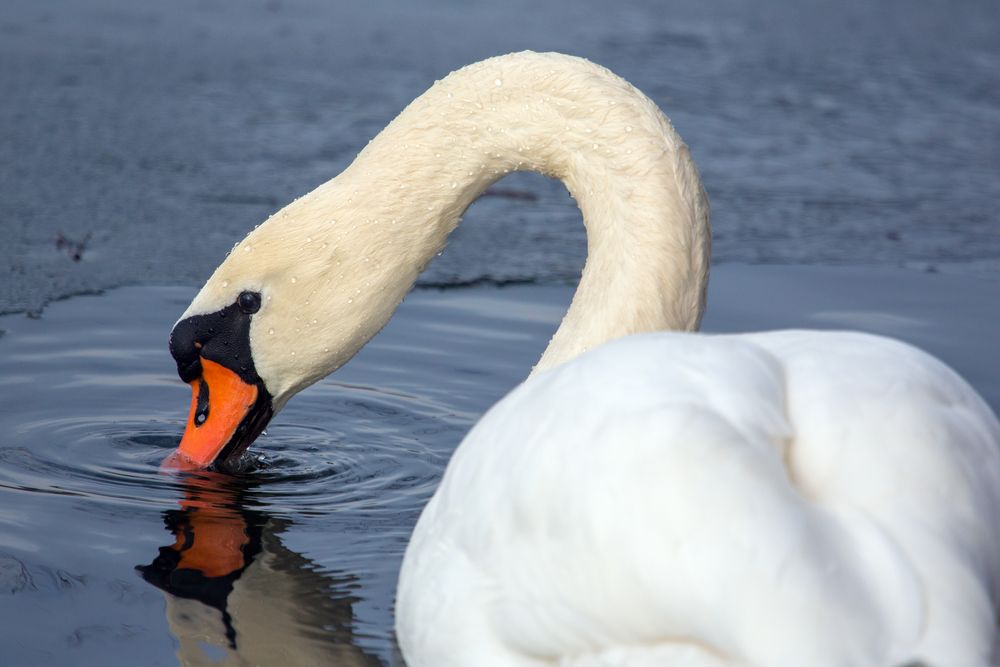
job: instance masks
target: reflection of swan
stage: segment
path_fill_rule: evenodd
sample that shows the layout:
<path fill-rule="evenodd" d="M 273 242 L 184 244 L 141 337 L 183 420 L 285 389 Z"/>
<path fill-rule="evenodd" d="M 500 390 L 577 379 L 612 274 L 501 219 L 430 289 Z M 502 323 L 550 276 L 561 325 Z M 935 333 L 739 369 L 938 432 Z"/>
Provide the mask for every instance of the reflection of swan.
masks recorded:
<path fill-rule="evenodd" d="M 283 546 L 278 535 L 284 529 L 280 522 L 242 506 L 239 491 L 233 488 L 231 480 L 203 475 L 185 480 L 188 488 L 180 509 L 165 513 L 166 524 L 177 540 L 162 549 L 152 564 L 138 568 L 146 580 L 165 591 L 167 620 L 178 643 L 178 659 L 182 665 L 278 665 L 282 667 L 328 665 L 377 667 L 382 663 L 352 644 L 352 614 L 351 578 L 321 574 L 313 563 Z"/>
<path fill-rule="evenodd" d="M 877 665 L 917 657 L 957 665 L 987 665 L 996 635 L 995 588 L 1000 580 L 1000 425 L 968 385 L 939 363 L 900 343 L 858 334 L 778 333 L 720 337 L 660 334 L 617 341 L 567 364 L 589 348 L 635 332 L 695 329 L 702 314 L 708 262 L 708 206 L 688 151 L 658 109 L 626 82 L 584 61 L 556 55 L 517 54 L 475 64 L 446 78 L 408 107 L 340 176 L 289 206 L 241 242 L 202 289 L 172 333 L 171 348 L 182 377 L 193 386 L 192 411 L 178 458 L 204 466 L 242 451 L 292 394 L 340 366 L 378 331 L 469 204 L 487 185 L 512 169 L 536 170 L 562 179 L 580 204 L 588 233 L 589 257 L 571 307 L 536 369 L 536 374 L 489 413 L 462 444 L 416 529 L 401 574 L 397 610 L 399 640 L 412 667 L 568 665 Z"/>

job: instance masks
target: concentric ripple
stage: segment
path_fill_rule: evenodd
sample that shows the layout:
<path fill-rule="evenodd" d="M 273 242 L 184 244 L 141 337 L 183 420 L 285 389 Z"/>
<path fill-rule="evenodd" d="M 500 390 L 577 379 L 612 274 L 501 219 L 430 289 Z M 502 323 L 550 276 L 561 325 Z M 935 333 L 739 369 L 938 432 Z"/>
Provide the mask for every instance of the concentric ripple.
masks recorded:
<path fill-rule="evenodd" d="M 410 428 L 391 427 L 377 434 L 370 415 L 384 410 L 367 396 L 338 398 L 333 408 L 350 430 L 336 431 L 302 422 L 320 417 L 309 417 L 308 406 L 290 411 L 255 444 L 241 460 L 225 469 L 235 483 L 244 483 L 257 503 L 281 516 L 351 511 L 395 513 L 418 509 L 432 492 L 446 459 L 428 448 L 413 432 L 450 432 L 455 445 L 466 425 L 463 419 L 452 425 L 399 405 L 393 412 Z M 182 420 L 78 416 L 38 418 L 20 423 L 0 452 L 0 489 L 85 498 L 89 500 L 133 507 L 171 508 L 184 488 L 188 474 L 161 470 L 161 462 L 178 446 L 184 425 Z"/>
<path fill-rule="evenodd" d="M 16 438 L 25 445 L 7 446 L 0 450 L 0 487 L 29 492 L 70 495 L 132 506 L 140 505 L 169 506 L 179 486 L 173 478 L 157 474 L 160 460 L 179 442 L 179 436 L 170 433 L 176 429 L 170 423 L 157 430 L 154 422 L 134 420 L 108 420 L 83 417 L 65 417 L 56 419 L 37 419 L 20 425 Z M 49 443 L 44 447 L 28 444 L 41 441 Z"/>

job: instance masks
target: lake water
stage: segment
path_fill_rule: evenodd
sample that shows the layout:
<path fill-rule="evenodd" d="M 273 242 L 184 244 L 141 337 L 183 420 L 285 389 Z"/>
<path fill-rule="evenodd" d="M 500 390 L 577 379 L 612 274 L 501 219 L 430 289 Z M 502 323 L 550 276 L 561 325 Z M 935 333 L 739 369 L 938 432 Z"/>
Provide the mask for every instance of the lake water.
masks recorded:
<path fill-rule="evenodd" d="M 232 245 L 275 210 L 339 173 L 380 129 L 435 80 L 472 61 L 520 49 L 563 51 L 592 59 L 630 80 L 663 108 L 692 150 L 712 201 L 716 260 L 757 263 L 872 264 L 1000 274 L 1000 38 L 1000 11 L 996 0 L 809 0 L 643 0 L 467 1 L 344 3 L 321 0 L 179 0 L 163 3 L 123 0 L 5 0 L 0 15 L 0 220 L 0 310 L 38 310 L 47 299 L 84 290 L 139 283 L 200 285 Z M 422 281 L 446 284 L 480 279 L 570 281 L 578 276 L 586 248 L 578 211 L 560 183 L 521 174 L 500 184 L 528 197 L 487 197 L 477 203 Z M 60 236 L 86 245 L 78 262 L 69 247 L 55 247 Z"/>
<path fill-rule="evenodd" d="M 387 328 L 343 369 L 294 398 L 253 447 L 256 468 L 235 476 L 160 474 L 159 463 L 179 441 L 190 396 L 166 350 L 166 335 L 194 293 L 187 287 L 130 287 L 53 303 L 38 320 L 15 314 L 0 318 L 0 496 L 0 640 L 6 665 L 206 664 L 393 665 L 392 604 L 400 560 L 414 522 L 434 488 L 452 451 L 480 414 L 523 378 L 554 330 L 572 294 L 568 285 L 419 290 L 407 299 Z M 897 336 L 936 353 L 965 375 L 997 410 L 1000 406 L 1000 363 L 995 336 L 1000 319 L 994 304 L 999 282 L 971 277 L 872 269 L 733 266 L 715 269 L 705 330 L 722 332 L 777 327 L 854 328 Z M 180 566 L 203 569 L 201 580 L 177 573 Z"/>

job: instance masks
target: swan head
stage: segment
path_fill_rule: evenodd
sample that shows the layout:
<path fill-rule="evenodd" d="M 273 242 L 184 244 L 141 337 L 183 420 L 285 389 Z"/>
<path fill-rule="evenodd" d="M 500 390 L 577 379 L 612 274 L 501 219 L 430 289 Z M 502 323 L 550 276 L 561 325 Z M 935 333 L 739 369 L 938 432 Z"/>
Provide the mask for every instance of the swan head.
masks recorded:
<path fill-rule="evenodd" d="M 405 264 L 405 241 L 397 241 L 370 218 L 334 220 L 329 210 L 337 210 L 335 197 L 328 192 L 322 207 L 300 199 L 253 231 L 231 251 L 176 323 L 170 335 L 170 350 L 182 380 L 192 386 L 190 413 L 179 449 L 167 463 L 173 467 L 210 467 L 239 457 L 294 394 L 342 366 L 385 324 L 415 279 L 416 271 Z"/>
<path fill-rule="evenodd" d="M 710 245 L 707 202 L 688 150 L 655 105 L 619 78 L 583 60 L 555 54 L 522 53 L 484 61 L 451 74 L 413 102 L 359 153 L 347 170 L 279 212 L 240 242 L 213 274 L 174 327 L 170 345 L 181 378 L 192 386 L 191 412 L 178 454 L 182 460 L 202 468 L 240 455 L 293 395 L 343 365 L 384 325 L 425 266 L 439 252 L 464 211 L 486 187 L 510 171 L 532 170 L 562 179 L 579 200 L 591 250 L 571 307 L 535 369 L 552 367 L 614 337 L 658 329 L 695 329 L 703 307 Z M 614 152 L 619 145 L 626 147 L 627 158 Z"/>

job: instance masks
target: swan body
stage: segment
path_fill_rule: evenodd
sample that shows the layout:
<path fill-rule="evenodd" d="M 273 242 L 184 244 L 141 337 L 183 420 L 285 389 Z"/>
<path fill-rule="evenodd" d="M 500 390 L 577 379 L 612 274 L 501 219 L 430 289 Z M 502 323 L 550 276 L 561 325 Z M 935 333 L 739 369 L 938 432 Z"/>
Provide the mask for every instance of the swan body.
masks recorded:
<path fill-rule="evenodd" d="M 865 334 L 787 331 L 732 336 L 662 333 L 624 338 L 528 380 L 490 410 L 459 446 L 434 497 L 419 520 L 404 559 L 397 599 L 397 633 L 410 667 L 574 665 L 888 666 L 919 658 L 931 665 L 994 665 L 1000 498 L 1000 425 L 969 386 L 940 362 L 905 344 Z"/>
<path fill-rule="evenodd" d="M 338 368 L 380 329 L 472 202 L 488 185 L 514 170 L 533 170 L 562 180 L 580 205 L 588 240 L 588 258 L 569 310 L 529 379 L 491 410 L 462 442 L 415 530 L 401 567 L 396 632 L 409 667 L 575 667 L 668 665 L 748 667 L 890 665 L 917 658 L 941 665 L 987 665 L 996 658 L 1000 498 L 1000 424 L 978 396 L 941 362 L 897 342 L 858 334 L 787 332 L 725 336 L 694 335 L 704 309 L 710 249 L 709 206 L 689 151 L 657 106 L 623 79 L 587 61 L 557 54 L 520 53 L 490 59 L 453 72 L 415 100 L 340 175 L 283 209 L 239 242 L 187 309 L 171 335 L 171 351 L 195 395 L 180 453 L 205 466 L 242 450 L 294 393 Z"/>

